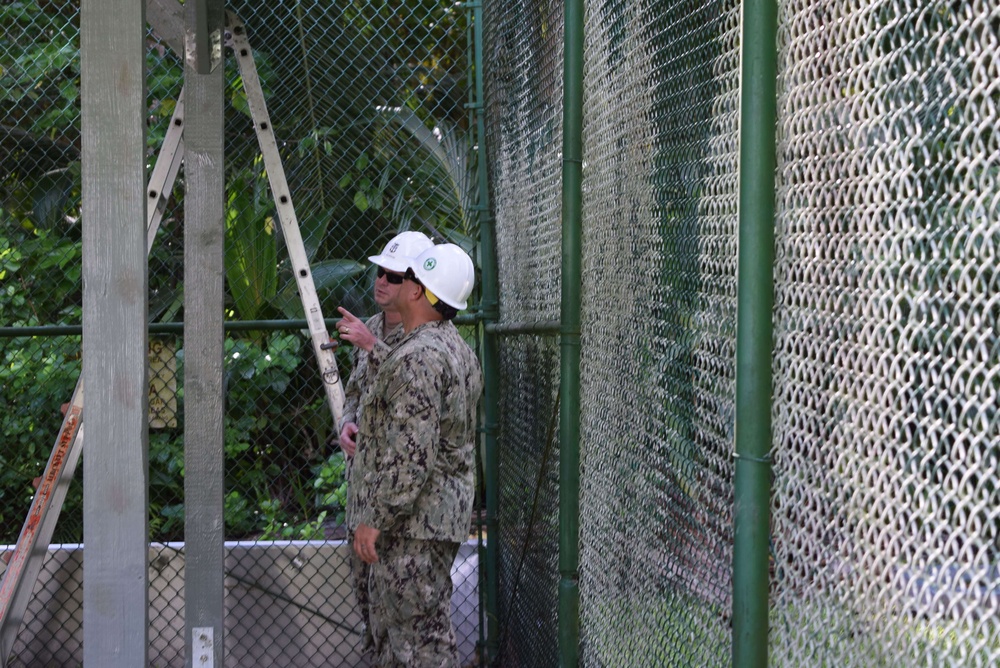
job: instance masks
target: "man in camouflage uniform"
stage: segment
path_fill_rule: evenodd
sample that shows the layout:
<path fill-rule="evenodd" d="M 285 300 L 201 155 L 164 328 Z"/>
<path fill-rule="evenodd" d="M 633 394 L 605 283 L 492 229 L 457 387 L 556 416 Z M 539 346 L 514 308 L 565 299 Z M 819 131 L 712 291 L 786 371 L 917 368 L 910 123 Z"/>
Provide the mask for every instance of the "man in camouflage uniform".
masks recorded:
<path fill-rule="evenodd" d="M 451 567 L 461 543 L 468 539 L 474 496 L 474 465 L 477 407 L 483 383 L 479 362 L 450 319 L 465 306 L 473 284 L 472 260 L 457 245 L 445 244 L 430 248 L 413 261 L 396 300 L 405 332 L 402 342 L 383 360 L 370 390 L 362 396 L 357 448 L 348 501 L 348 523 L 354 535 L 353 550 L 370 566 L 371 620 L 378 666 L 382 668 L 404 667 L 437 668 L 457 666 L 456 640 L 451 621 Z"/>
<path fill-rule="evenodd" d="M 371 256 L 367 259 L 379 268 L 372 297 L 382 311 L 363 322 L 341 306 L 337 308 L 343 318 L 337 325 L 341 340 L 352 343 L 355 347 L 352 357 L 352 370 L 345 389 L 345 402 L 343 416 L 338 427 L 340 445 L 348 457 L 353 457 L 356 446 L 354 438 L 357 433 L 358 411 L 361 397 L 370 384 L 380 363 L 403 337 L 403 330 L 401 317 L 394 304 L 410 260 L 434 244 L 429 237 L 419 232 L 407 231 L 395 236 L 385 247 L 380 255 Z"/>
<path fill-rule="evenodd" d="M 337 309 L 343 317 L 337 326 L 342 341 L 348 341 L 354 345 L 352 371 L 345 389 L 345 401 L 343 417 L 338 425 L 339 443 L 347 458 L 346 476 L 349 486 L 351 465 L 356 448 L 355 438 L 358 429 L 360 397 L 370 387 L 380 363 L 403 337 L 402 319 L 394 303 L 403 280 L 403 275 L 411 258 L 434 244 L 422 233 L 409 231 L 397 235 L 385 247 L 380 255 L 368 257 L 369 261 L 379 267 L 372 296 L 382 311 L 363 322 L 342 307 Z M 355 595 L 362 622 L 362 652 L 374 651 L 370 620 L 369 567 L 352 550 L 350 556 Z M 349 542 L 353 542 L 353 537 L 349 535 Z"/>

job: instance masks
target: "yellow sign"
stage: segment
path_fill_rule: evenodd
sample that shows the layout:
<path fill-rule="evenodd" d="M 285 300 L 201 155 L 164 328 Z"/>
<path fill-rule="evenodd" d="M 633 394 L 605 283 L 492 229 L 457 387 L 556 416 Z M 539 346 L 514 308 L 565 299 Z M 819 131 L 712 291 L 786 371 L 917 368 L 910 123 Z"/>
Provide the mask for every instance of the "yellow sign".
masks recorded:
<path fill-rule="evenodd" d="M 150 338 L 148 358 L 149 362 L 149 425 L 151 429 L 177 428 L 176 372 L 176 353 L 173 341 Z"/>

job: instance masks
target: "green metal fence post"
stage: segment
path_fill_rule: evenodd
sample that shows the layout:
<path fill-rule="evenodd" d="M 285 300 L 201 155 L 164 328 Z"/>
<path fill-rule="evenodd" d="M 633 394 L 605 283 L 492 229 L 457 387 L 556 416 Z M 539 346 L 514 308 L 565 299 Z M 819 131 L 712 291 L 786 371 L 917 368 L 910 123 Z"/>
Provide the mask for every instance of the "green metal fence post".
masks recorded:
<path fill-rule="evenodd" d="M 561 303 L 561 339 L 560 474 L 559 481 L 560 515 L 559 654 L 561 667 L 572 668 L 578 665 L 580 636 L 579 598 L 580 417 L 581 293 L 583 69 L 584 9 L 583 0 L 565 0 L 564 64 L 562 242 Z"/>
<path fill-rule="evenodd" d="M 771 466 L 769 451 L 771 446 L 772 344 L 776 90 L 776 44 L 777 24 L 775 0 L 745 0 L 743 7 L 741 105 L 740 117 L 739 230 L 736 399 L 732 663 L 736 667 L 767 666 L 768 657 L 769 572 L 768 554 Z"/>
<path fill-rule="evenodd" d="M 484 665 L 493 665 L 499 654 L 499 571 L 498 490 L 499 465 L 498 438 L 499 390 L 498 385 L 499 367 L 497 334 L 488 325 L 497 321 L 499 304 L 494 225 L 490 207 L 485 130 L 483 60 L 483 3 L 473 1 L 466 6 L 472 11 L 474 62 L 474 100 L 469 104 L 474 113 L 477 151 L 478 200 L 477 205 L 480 235 L 480 261 L 482 292 L 481 314 L 483 325 L 483 342 L 482 359 L 484 378 L 484 447 L 483 458 L 486 516 L 486 558 L 485 571 L 486 643 Z"/>

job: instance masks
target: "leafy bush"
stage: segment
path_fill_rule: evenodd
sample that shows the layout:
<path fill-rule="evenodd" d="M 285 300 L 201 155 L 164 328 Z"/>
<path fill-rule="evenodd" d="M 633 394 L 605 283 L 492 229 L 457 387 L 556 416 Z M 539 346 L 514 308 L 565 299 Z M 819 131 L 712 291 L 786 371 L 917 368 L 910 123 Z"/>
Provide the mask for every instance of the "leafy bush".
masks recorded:
<path fill-rule="evenodd" d="M 315 389 L 315 371 L 302 360 L 311 353 L 309 341 L 297 334 L 274 333 L 263 344 L 256 341 L 262 337 L 226 340 L 226 405 L 224 433 L 226 492 L 223 506 L 227 538 L 294 539 L 322 538 L 322 527 L 329 517 L 342 523 L 346 500 L 343 457 L 339 449 L 328 456 L 323 454 L 330 436 L 328 414 L 323 396 Z M 150 435 L 150 480 L 151 532 L 157 540 L 180 540 L 183 535 L 183 439 L 181 433 L 157 432 Z M 179 352 L 179 377 L 183 372 L 183 350 Z"/>

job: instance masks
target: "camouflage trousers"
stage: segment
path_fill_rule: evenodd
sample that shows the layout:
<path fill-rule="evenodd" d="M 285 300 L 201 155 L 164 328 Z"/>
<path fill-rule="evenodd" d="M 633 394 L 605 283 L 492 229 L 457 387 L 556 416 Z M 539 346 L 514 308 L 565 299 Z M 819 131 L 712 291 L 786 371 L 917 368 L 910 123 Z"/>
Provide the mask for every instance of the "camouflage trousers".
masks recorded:
<path fill-rule="evenodd" d="M 410 539 L 382 533 L 376 546 L 379 561 L 370 566 L 370 615 L 376 662 L 379 668 L 454 668 L 458 666 L 456 638 L 451 620 L 451 600 L 452 592 L 451 569 L 459 548 L 459 543 Z"/>
<path fill-rule="evenodd" d="M 358 608 L 362 621 L 361 652 L 367 652 L 374 651 L 374 645 L 371 632 L 370 609 L 370 596 L 369 589 L 370 567 L 353 551 L 354 537 L 353 532 L 348 533 L 348 545 L 350 549 L 350 563 L 354 592 Z"/>

